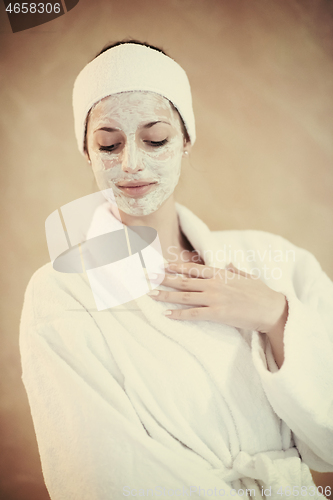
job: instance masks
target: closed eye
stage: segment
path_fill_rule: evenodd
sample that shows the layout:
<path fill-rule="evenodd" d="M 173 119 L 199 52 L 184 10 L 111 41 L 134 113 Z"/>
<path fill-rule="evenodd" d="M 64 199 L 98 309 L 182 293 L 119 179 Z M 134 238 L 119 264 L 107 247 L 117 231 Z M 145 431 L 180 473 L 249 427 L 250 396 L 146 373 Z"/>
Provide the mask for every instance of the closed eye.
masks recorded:
<path fill-rule="evenodd" d="M 101 151 L 112 151 L 116 149 L 121 143 L 115 143 L 117 144 L 113 144 L 109 146 L 100 146 L 99 149 Z"/>
<path fill-rule="evenodd" d="M 151 141 L 145 140 L 144 142 L 153 147 L 158 147 L 162 146 L 168 142 L 168 139 L 165 139 L 161 141 Z"/>

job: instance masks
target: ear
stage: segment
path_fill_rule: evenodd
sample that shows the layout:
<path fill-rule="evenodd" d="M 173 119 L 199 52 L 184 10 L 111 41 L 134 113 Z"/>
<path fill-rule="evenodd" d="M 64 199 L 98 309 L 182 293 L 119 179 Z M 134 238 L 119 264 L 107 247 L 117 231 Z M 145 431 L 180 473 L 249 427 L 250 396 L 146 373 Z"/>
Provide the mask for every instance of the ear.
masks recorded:
<path fill-rule="evenodd" d="M 84 154 L 86 159 L 89 164 L 91 164 L 91 161 L 88 153 L 85 149 Z"/>
<path fill-rule="evenodd" d="M 183 155 L 183 157 L 188 157 L 190 153 L 192 146 L 190 141 L 186 141 L 188 142 L 184 142 Z"/>

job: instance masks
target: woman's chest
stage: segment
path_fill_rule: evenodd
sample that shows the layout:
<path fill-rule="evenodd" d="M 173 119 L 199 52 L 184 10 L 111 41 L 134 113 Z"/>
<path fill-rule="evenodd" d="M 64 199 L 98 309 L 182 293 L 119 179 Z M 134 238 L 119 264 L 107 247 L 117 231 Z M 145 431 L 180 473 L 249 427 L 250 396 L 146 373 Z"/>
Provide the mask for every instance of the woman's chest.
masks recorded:
<path fill-rule="evenodd" d="M 197 435 L 217 456 L 224 445 L 235 454 L 241 449 L 252 453 L 277 446 L 276 440 L 279 433 L 280 421 L 273 411 L 263 391 L 259 377 L 253 366 L 250 347 L 237 329 L 222 325 L 212 327 L 208 322 L 200 322 L 202 327 L 187 325 L 183 332 L 178 330 L 162 332 L 148 324 L 142 330 L 139 317 L 136 322 L 137 327 L 128 332 L 122 339 L 122 351 L 127 353 L 119 359 L 119 366 L 124 377 L 124 387 L 146 428 L 153 422 L 156 428 L 156 423 L 189 446 L 189 441 Z"/>

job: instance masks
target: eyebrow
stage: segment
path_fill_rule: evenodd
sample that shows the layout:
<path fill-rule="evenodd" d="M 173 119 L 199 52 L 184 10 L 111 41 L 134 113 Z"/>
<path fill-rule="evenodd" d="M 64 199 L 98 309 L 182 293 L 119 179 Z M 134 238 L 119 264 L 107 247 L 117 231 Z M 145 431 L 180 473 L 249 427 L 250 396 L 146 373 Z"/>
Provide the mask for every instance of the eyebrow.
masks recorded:
<path fill-rule="evenodd" d="M 96 133 L 98 131 L 103 130 L 109 132 L 114 132 L 119 131 L 119 128 L 103 127 L 100 128 L 95 130 L 94 133 Z"/>
<path fill-rule="evenodd" d="M 170 125 L 170 123 L 166 121 L 158 120 L 160 121 L 157 121 L 151 122 L 143 126 L 143 128 L 150 128 L 154 125 L 158 123 L 164 123 Z"/>
<path fill-rule="evenodd" d="M 119 128 L 106 127 L 102 127 L 100 128 L 95 130 L 94 133 L 95 133 L 100 130 L 106 131 L 109 132 L 115 132 L 119 131 Z M 150 122 L 150 123 L 144 125 L 143 128 L 148 129 L 146 128 L 150 128 L 153 126 L 158 123 L 164 123 L 170 125 L 170 123 L 166 121 L 159 120 L 159 121 Z"/>

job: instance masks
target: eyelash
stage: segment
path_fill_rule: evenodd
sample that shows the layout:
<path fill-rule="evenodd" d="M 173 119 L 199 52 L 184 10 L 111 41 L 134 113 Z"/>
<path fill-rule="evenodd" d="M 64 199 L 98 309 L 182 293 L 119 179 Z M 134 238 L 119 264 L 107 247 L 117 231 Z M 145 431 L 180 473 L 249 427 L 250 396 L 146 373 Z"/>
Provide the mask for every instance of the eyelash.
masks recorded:
<path fill-rule="evenodd" d="M 161 141 L 143 141 L 153 147 L 160 147 L 164 145 L 168 142 L 168 139 L 165 139 Z M 116 148 L 120 143 L 119 143 L 108 146 L 100 146 L 99 149 L 101 151 L 108 151 L 110 152 L 115 150 Z"/>
<path fill-rule="evenodd" d="M 99 149 L 101 151 L 109 151 L 109 152 L 114 150 L 120 143 L 116 143 L 118 144 L 114 144 L 110 146 L 100 146 Z"/>
<path fill-rule="evenodd" d="M 168 139 L 165 139 L 161 141 L 143 141 L 148 143 L 153 147 L 158 147 L 162 146 L 168 142 Z"/>

